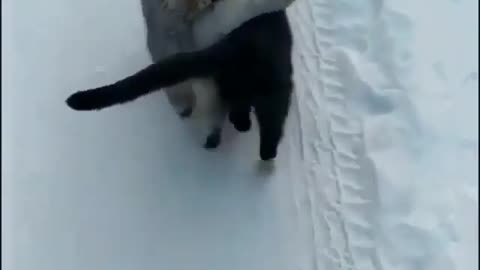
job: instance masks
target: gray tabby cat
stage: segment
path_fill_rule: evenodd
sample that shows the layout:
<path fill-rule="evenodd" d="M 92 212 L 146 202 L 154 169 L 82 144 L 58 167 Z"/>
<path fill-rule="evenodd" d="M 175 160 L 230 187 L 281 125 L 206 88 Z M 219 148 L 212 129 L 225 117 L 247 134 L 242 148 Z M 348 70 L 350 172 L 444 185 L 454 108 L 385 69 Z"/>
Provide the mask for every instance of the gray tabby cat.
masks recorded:
<path fill-rule="evenodd" d="M 145 21 L 146 31 L 147 46 L 153 62 L 157 62 L 167 57 L 179 52 L 193 51 L 195 48 L 192 31 L 192 21 L 185 16 L 188 8 L 188 3 L 183 0 L 141 0 L 143 16 Z M 196 100 L 190 80 L 165 89 L 169 102 L 181 117 L 188 117 L 192 112 Z"/>

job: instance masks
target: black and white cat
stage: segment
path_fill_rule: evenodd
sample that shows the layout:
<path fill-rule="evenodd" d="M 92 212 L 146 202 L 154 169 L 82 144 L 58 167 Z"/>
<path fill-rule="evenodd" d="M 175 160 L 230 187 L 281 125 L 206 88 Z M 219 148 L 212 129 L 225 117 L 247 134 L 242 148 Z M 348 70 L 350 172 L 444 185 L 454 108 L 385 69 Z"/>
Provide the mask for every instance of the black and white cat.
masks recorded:
<path fill-rule="evenodd" d="M 248 131 L 251 125 L 250 114 L 252 106 L 256 115 L 260 130 L 260 156 L 262 160 L 269 160 L 275 158 L 277 154 L 277 149 L 283 133 L 284 124 L 288 113 L 293 86 L 292 75 L 293 71 L 291 58 L 292 44 L 292 36 L 285 10 L 260 15 L 249 20 L 223 37 L 218 41 L 203 49 L 191 52 L 179 53 L 153 64 L 133 75 L 110 85 L 75 93 L 67 99 L 67 104 L 74 110 L 99 110 L 113 105 L 125 103 L 164 87 L 172 86 L 190 79 L 203 79 L 212 81 L 219 92 L 221 108 L 217 113 L 217 125 L 208 138 L 205 147 L 210 148 L 217 147 L 220 142 L 221 127 L 227 114 L 237 130 L 242 131 Z"/>
<path fill-rule="evenodd" d="M 263 13 L 284 9 L 294 1 L 292 0 L 141 0 L 142 10 L 146 28 L 147 47 L 154 62 L 161 60 L 175 53 L 202 49 L 212 44 L 247 20 Z M 165 89 L 168 100 L 180 116 L 185 117 L 189 116 L 195 106 L 195 111 L 203 109 L 200 115 L 205 114 L 207 119 L 210 114 L 215 114 L 217 101 L 215 88 L 213 83 L 206 80 L 198 81 L 188 80 Z"/>

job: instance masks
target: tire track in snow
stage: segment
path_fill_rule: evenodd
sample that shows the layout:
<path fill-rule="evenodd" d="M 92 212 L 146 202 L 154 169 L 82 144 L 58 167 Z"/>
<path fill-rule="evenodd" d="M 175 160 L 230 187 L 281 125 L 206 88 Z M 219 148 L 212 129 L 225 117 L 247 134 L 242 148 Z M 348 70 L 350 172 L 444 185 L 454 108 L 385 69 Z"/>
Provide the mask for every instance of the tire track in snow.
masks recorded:
<path fill-rule="evenodd" d="M 300 142 L 301 161 L 293 161 L 301 171 L 294 174 L 293 189 L 297 214 L 304 229 L 305 238 L 309 243 L 309 265 L 304 269 L 380 269 L 377 262 L 371 227 L 372 217 L 372 200 L 365 191 L 360 175 L 365 175 L 362 171 L 366 165 L 363 161 L 362 140 L 363 136 L 361 127 L 356 119 L 348 113 L 342 85 L 339 75 L 340 68 L 336 62 L 334 16 L 331 0 L 300 0 L 290 8 L 289 13 L 295 40 L 293 59 L 295 67 L 295 98 L 297 102 L 293 107 L 297 116 L 299 131 L 298 138 L 290 138 L 291 144 Z"/>

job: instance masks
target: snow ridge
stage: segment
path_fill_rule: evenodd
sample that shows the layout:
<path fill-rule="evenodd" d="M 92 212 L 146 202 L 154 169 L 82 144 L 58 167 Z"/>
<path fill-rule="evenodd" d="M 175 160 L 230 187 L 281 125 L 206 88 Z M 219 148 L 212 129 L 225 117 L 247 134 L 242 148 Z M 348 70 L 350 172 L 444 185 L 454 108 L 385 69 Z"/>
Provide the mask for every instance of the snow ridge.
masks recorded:
<path fill-rule="evenodd" d="M 362 129 L 357 119 L 348 113 L 342 84 L 339 75 L 341 68 L 337 63 L 337 54 L 335 44 L 334 14 L 330 0 L 319 1 L 306 0 L 295 3 L 289 11 L 295 40 L 294 56 L 297 109 L 298 119 L 300 128 L 301 156 L 304 173 L 303 177 L 298 176 L 294 194 L 298 213 L 303 211 L 309 220 L 310 231 L 306 239 L 311 239 L 310 266 L 306 269 L 372 269 L 381 270 L 376 253 L 372 230 L 374 202 L 376 196 L 371 191 L 376 189 L 368 183 L 374 181 L 373 174 L 369 175 L 370 182 L 365 180 L 365 171 L 371 171 L 362 147 L 363 137 Z"/>

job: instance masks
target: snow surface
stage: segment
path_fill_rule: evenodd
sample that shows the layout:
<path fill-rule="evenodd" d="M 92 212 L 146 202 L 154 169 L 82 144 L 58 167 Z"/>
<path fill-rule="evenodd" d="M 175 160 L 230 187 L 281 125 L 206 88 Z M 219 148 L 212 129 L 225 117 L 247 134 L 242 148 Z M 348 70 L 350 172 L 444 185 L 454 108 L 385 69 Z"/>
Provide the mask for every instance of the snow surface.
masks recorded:
<path fill-rule="evenodd" d="M 94 269 L 303 269 L 372 269 L 379 270 L 402 269 L 474 270 L 478 265 L 478 0 L 298 0 L 289 11 L 296 40 L 294 56 L 296 92 L 285 137 L 273 171 L 269 173 L 257 160 L 258 133 L 238 135 L 228 128 L 221 150 L 211 153 L 203 150 L 189 123 L 180 121 L 167 103 L 163 94 L 154 94 L 130 104 L 95 113 L 80 113 L 69 110 L 63 100 L 75 90 L 108 83 L 132 73 L 149 63 L 139 2 L 126 0 L 7 0 L 2 2 L 2 209 L 2 267 L 9 270 Z"/>

